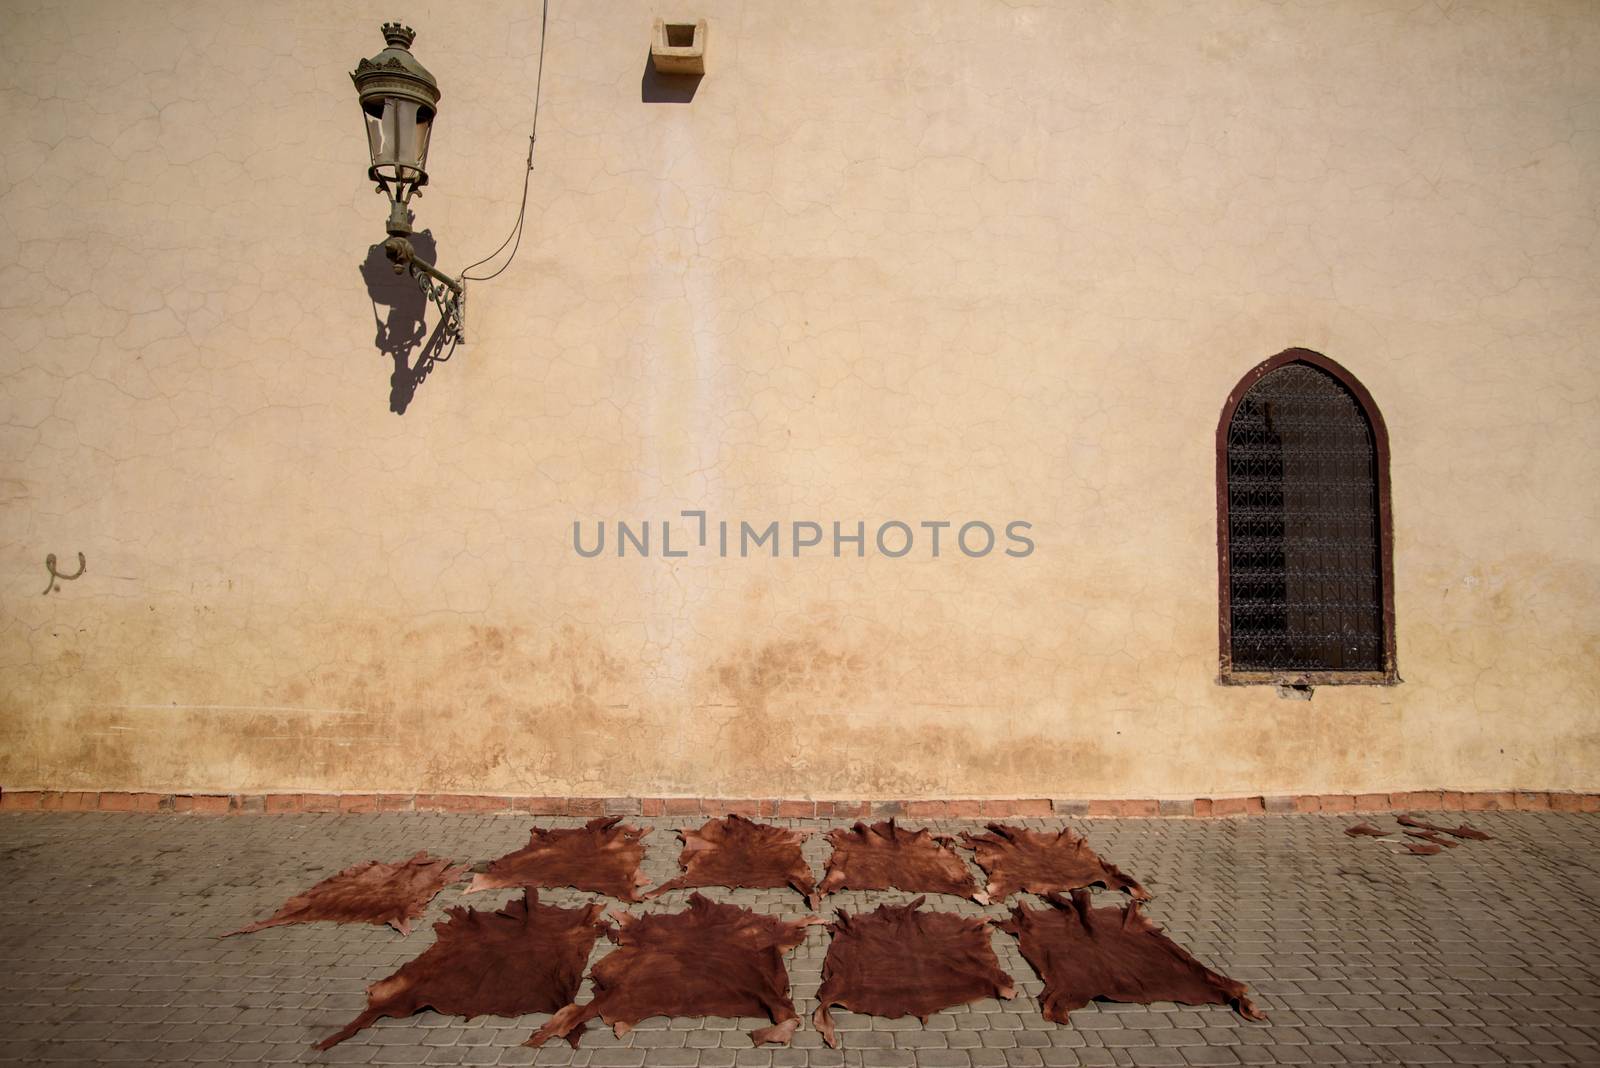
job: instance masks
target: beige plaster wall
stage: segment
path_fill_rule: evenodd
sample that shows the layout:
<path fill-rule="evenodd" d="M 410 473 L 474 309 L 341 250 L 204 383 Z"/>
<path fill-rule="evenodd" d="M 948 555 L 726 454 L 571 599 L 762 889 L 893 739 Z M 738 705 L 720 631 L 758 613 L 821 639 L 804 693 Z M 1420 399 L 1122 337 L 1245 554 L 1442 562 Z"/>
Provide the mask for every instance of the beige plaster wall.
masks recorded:
<path fill-rule="evenodd" d="M 521 253 L 505 275 L 470 289 L 470 339 L 397 416 L 360 266 L 385 217 L 370 187 L 348 69 L 381 46 L 377 23 L 403 16 L 444 89 L 427 194 L 417 205 L 451 272 L 495 248 L 516 216 L 538 52 L 537 3 L 5 2 L 0 16 L 0 777 L 4 788 L 400 790 L 730 796 L 1160 796 L 1427 788 L 1600 788 L 1600 416 L 1595 375 L 1600 316 L 1600 9 L 1590 2 L 887 2 L 553 3 L 538 150 Z M 1294 344 L 1328 353 L 1371 388 L 1392 434 L 1400 687 L 1319 688 L 1310 704 L 1217 683 L 1214 426 L 1227 391 L 1257 361 Z M 1030 520 L 1031 557 L 771 558 L 579 558 L 572 522 L 668 520 L 686 508 L 746 521 Z M 709 73 L 688 105 L 640 102 L 648 31 L 656 14 L 710 19 Z M 47 552 L 70 573 L 83 551 L 88 572 L 45 596 Z"/>

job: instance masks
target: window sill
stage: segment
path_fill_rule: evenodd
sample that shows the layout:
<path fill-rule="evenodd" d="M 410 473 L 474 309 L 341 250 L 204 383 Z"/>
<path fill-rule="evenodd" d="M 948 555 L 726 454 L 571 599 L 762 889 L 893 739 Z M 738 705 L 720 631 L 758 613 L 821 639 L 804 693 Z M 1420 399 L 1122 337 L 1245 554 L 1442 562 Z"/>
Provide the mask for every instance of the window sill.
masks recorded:
<path fill-rule="evenodd" d="M 1222 671 L 1216 680 L 1219 685 L 1230 686 L 1269 685 L 1293 688 L 1338 685 L 1367 685 L 1390 686 L 1397 685 L 1403 681 L 1395 670 L 1370 672 L 1272 672 Z"/>

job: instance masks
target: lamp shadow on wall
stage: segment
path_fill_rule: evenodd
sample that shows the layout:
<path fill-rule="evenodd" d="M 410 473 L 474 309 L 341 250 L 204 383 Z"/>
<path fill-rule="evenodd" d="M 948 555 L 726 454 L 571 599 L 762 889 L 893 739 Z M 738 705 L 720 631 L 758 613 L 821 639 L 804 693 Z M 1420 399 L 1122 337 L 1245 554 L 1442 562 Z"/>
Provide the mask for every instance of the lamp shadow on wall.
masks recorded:
<path fill-rule="evenodd" d="M 371 301 L 375 324 L 375 347 L 394 362 L 389 402 L 391 411 L 403 416 L 413 399 L 416 391 L 432 371 L 435 364 L 449 360 L 453 348 L 440 323 L 436 323 L 430 335 L 427 328 L 427 312 L 430 305 L 414 279 L 407 274 L 396 274 L 380 243 L 371 247 L 360 269 Z M 418 256 L 437 263 L 436 244 L 429 230 L 410 235 Z"/>
<path fill-rule="evenodd" d="M 645 103 L 691 103 L 704 76 L 700 74 L 661 74 L 655 70 L 651 56 L 647 50 L 641 82 L 641 101 Z"/>

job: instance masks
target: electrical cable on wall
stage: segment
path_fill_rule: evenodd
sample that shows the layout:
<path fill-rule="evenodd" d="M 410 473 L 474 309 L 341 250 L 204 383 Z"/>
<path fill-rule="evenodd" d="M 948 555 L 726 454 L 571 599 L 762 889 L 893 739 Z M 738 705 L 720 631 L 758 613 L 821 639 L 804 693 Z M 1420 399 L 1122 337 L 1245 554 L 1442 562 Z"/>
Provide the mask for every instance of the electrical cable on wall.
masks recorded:
<path fill-rule="evenodd" d="M 542 79 L 547 33 L 549 0 L 543 0 L 542 8 L 539 55 L 536 76 L 536 87 L 532 126 L 530 132 L 528 153 L 519 213 L 512 230 L 508 236 L 494 252 L 464 269 L 461 275 L 463 281 L 485 281 L 495 278 L 511 265 L 519 249 L 523 230 L 537 135 L 537 123 L 542 92 Z M 470 274 L 471 270 L 495 259 L 509 244 L 511 248 L 510 255 L 502 265 L 490 274 L 479 276 Z"/>

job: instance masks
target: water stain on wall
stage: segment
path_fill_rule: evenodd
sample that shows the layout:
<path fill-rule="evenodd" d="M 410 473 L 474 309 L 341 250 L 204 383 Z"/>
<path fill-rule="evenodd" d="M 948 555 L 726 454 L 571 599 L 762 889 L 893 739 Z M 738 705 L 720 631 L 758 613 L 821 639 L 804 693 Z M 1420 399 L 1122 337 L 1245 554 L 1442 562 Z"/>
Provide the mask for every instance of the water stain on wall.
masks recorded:
<path fill-rule="evenodd" d="M 1407 627 L 1402 596 L 1401 687 L 1319 687 L 1312 702 L 1282 702 L 1268 688 L 1216 687 L 1204 602 L 1174 608 L 1197 624 L 1174 632 L 1175 647 L 1110 656 L 1081 649 L 1072 631 L 1029 645 L 954 621 L 918 619 L 916 629 L 815 607 L 778 625 L 766 619 L 724 642 L 706 641 L 704 661 L 676 683 L 651 674 L 634 643 L 578 624 L 485 623 L 452 617 L 400 626 L 369 615 L 281 620 L 272 631 L 253 630 L 223 610 L 201 612 L 49 598 L 62 615 L 31 633 L 25 672 L 9 671 L 0 702 L 0 782 L 11 788 L 405 790 L 535 794 L 898 797 L 1294 792 L 1314 769 L 1318 787 L 1349 790 L 1438 786 L 1463 780 L 1453 768 L 1511 766 L 1522 779 L 1462 783 L 1476 789 L 1580 776 L 1600 737 L 1568 730 L 1558 756 L 1541 755 L 1544 740 L 1562 729 L 1558 709 L 1597 698 L 1590 673 L 1600 645 L 1588 620 L 1530 619 L 1527 609 L 1558 591 L 1482 567 L 1462 570 L 1431 622 Z M 1175 682 L 1167 657 L 1176 655 L 1194 679 Z M 1498 628 L 1498 646 L 1477 638 L 1486 625 Z"/>

